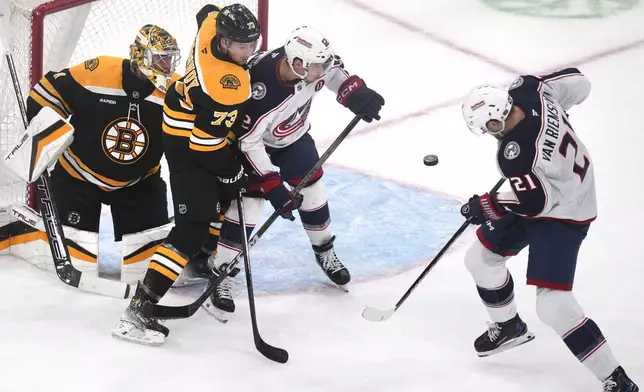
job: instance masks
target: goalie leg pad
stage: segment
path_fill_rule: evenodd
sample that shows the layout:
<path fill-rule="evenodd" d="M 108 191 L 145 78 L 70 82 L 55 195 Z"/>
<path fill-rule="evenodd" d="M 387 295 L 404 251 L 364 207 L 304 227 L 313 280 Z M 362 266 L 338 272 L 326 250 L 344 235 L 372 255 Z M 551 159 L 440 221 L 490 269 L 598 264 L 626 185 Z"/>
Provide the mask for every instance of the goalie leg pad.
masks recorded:
<path fill-rule="evenodd" d="M 126 283 L 133 284 L 143 279 L 148 268 L 150 260 L 157 248 L 169 234 L 174 224 L 172 222 L 165 225 L 147 230 L 141 232 L 123 235 L 122 240 L 122 254 L 121 281 Z"/>
<path fill-rule="evenodd" d="M 12 208 L 12 214 L 22 227 L 16 230 L 18 234 L 11 238 L 11 254 L 23 259 L 33 264 L 38 268 L 55 271 L 50 249 L 47 243 L 47 238 L 42 219 L 38 213 L 26 206 L 17 206 Z M 79 271 L 97 274 L 98 266 L 97 262 L 98 246 L 98 233 L 82 230 L 67 226 L 63 226 L 63 231 L 67 240 L 66 244 L 69 252 L 72 264 Z"/>

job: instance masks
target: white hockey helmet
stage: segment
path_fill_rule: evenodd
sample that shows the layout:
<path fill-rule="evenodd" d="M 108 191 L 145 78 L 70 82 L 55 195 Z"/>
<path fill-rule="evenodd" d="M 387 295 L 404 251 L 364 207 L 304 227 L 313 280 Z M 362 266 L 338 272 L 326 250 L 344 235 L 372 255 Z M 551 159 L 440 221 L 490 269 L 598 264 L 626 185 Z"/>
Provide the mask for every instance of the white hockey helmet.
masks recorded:
<path fill-rule="evenodd" d="M 323 34 L 312 28 L 305 25 L 294 30 L 287 39 L 284 46 L 286 55 L 287 62 L 293 72 L 301 78 L 305 79 L 308 73 L 308 69 L 310 65 L 315 63 L 323 65 L 325 74 L 333 62 L 333 50 L 329 42 Z M 293 67 L 293 63 L 296 58 L 302 59 L 304 70 L 304 74 L 297 73 Z"/>
<path fill-rule="evenodd" d="M 464 100 L 462 106 L 462 114 L 470 131 L 479 136 L 483 134 L 488 133 L 495 135 L 502 133 L 505 128 L 505 122 L 513 105 L 513 101 L 507 90 L 497 86 L 491 85 L 482 85 L 471 90 Z M 501 126 L 499 130 L 490 130 L 487 125 L 490 120 L 495 120 L 500 122 Z"/>

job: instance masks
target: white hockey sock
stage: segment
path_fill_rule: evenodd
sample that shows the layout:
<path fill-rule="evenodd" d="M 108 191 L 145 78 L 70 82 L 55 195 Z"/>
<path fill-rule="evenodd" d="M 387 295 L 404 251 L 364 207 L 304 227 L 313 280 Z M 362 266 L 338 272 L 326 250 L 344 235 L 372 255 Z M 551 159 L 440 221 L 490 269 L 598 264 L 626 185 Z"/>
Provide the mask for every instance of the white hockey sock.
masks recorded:
<path fill-rule="evenodd" d="M 466 253 L 465 260 L 465 265 L 473 277 L 477 287 L 480 296 L 492 321 L 497 322 L 504 322 L 509 320 L 516 316 L 517 310 L 514 300 L 514 285 L 512 277 L 510 273 L 505 266 L 505 262 L 508 258 L 496 254 L 490 251 L 481 244 L 479 240 L 475 240 Z"/>

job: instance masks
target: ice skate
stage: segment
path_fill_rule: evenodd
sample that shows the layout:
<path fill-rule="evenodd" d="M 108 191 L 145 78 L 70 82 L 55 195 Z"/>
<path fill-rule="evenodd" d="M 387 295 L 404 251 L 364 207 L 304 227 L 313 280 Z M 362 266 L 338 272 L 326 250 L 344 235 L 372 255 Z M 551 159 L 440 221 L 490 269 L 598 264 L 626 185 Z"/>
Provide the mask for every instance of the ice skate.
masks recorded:
<path fill-rule="evenodd" d="M 622 367 L 620 366 L 604 381 L 603 386 L 603 392 L 638 392 L 639 390 L 638 386 L 628 377 Z"/>
<path fill-rule="evenodd" d="M 240 268 L 234 268 L 230 275 L 223 280 L 204 303 L 202 307 L 206 312 L 222 323 L 226 323 L 229 319 L 230 315 L 235 312 L 235 304 L 232 295 L 232 286 L 237 283 L 234 278 L 239 272 Z M 212 271 L 216 277 L 220 275 L 220 271 L 225 270 L 228 264 L 223 264 L 218 271 L 214 267 Z"/>
<path fill-rule="evenodd" d="M 341 289 L 348 292 L 348 287 L 346 286 L 351 280 L 350 274 L 347 268 L 342 263 L 337 256 L 334 249 L 333 244 L 335 237 L 334 235 L 332 238 L 325 243 L 319 246 L 313 245 L 313 249 L 315 253 L 316 261 L 330 280 L 334 283 Z"/>
<path fill-rule="evenodd" d="M 143 303 L 151 299 L 144 291 L 140 282 L 139 283 L 134 296 L 130 304 L 121 317 L 118 325 L 112 333 L 113 338 L 144 345 L 155 346 L 160 346 L 164 343 L 165 337 L 169 336 L 169 329 L 160 323 L 157 319 L 145 317 L 142 312 Z"/>
<path fill-rule="evenodd" d="M 478 356 L 483 357 L 493 355 L 505 351 L 509 349 L 526 343 L 534 339 L 534 335 L 528 331 L 526 323 L 523 322 L 517 314 L 514 318 L 502 323 L 489 323 L 489 329 L 475 340 L 474 346 Z"/>

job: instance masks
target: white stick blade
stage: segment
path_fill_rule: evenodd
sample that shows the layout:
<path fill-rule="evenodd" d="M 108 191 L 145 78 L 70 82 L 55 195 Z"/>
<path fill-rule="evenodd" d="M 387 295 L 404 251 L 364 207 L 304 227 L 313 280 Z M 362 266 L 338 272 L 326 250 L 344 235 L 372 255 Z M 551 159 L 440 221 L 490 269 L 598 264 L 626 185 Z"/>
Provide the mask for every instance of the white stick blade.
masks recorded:
<path fill-rule="evenodd" d="M 130 286 L 125 283 L 92 276 L 83 273 L 78 287 L 79 289 L 115 298 L 128 298 L 130 290 Z"/>
<path fill-rule="evenodd" d="M 390 318 L 394 313 L 396 309 L 392 308 L 384 311 L 376 309 L 371 307 L 366 307 L 362 313 L 362 317 L 367 320 L 373 322 L 377 322 L 384 321 Z"/>

